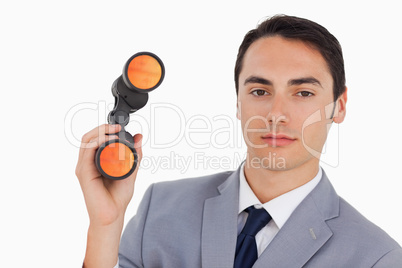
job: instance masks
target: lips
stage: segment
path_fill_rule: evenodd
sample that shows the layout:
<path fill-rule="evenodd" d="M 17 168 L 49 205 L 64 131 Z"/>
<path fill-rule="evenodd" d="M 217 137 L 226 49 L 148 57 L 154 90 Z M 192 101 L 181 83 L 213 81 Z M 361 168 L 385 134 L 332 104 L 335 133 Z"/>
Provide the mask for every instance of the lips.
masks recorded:
<path fill-rule="evenodd" d="M 263 141 L 269 145 L 273 147 L 280 147 L 289 145 L 293 143 L 296 139 L 286 135 L 282 134 L 271 134 L 271 133 L 262 137 Z"/>

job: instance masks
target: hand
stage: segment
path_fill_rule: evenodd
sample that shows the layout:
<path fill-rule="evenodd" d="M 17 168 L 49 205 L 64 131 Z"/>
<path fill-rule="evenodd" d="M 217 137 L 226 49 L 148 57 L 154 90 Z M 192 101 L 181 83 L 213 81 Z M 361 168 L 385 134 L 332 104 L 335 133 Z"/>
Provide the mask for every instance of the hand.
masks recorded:
<path fill-rule="evenodd" d="M 83 136 L 76 171 L 84 196 L 90 220 L 90 225 L 88 231 L 87 246 L 84 263 L 83 267 L 88 268 L 94 267 L 98 268 L 107 267 L 113 267 L 118 262 L 118 251 L 122 229 L 124 224 L 124 215 L 127 207 L 133 195 L 134 189 L 134 185 L 142 155 L 142 149 L 141 145 L 142 135 L 138 134 L 134 136 L 134 148 L 136 149 L 138 157 L 138 164 L 136 170 L 128 178 L 121 180 L 112 180 L 104 178 L 98 171 L 95 164 L 95 154 L 100 145 L 109 140 L 118 138 L 117 135 L 105 135 L 108 134 L 114 134 L 120 131 L 121 125 L 103 125 L 90 131 Z"/>
<path fill-rule="evenodd" d="M 135 181 L 139 167 L 140 161 L 142 157 L 142 150 L 141 145 L 142 135 L 138 134 L 134 136 L 134 146 L 138 155 L 138 164 L 136 170 L 128 178 L 121 180 L 112 180 L 104 178 L 98 171 L 95 164 L 95 154 L 100 145 L 109 140 L 118 138 L 117 135 L 111 135 L 120 131 L 121 125 L 109 125 L 105 124 L 94 129 L 87 133 L 83 136 L 76 171 L 76 175 L 79 180 L 84 196 L 90 220 L 91 225 L 102 226 L 106 226 L 118 221 L 122 222 L 124 218 L 124 214 L 129 203 L 133 195 Z"/>

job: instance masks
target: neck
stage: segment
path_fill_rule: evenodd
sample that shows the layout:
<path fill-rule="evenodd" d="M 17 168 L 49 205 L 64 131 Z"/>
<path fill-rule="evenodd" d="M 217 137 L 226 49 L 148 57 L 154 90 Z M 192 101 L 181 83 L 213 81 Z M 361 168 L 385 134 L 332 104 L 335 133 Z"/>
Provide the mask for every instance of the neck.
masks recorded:
<path fill-rule="evenodd" d="M 312 180 L 317 175 L 319 167 L 319 160 L 317 159 L 309 161 L 299 166 L 289 169 L 276 170 L 260 167 L 256 167 L 252 165 L 248 164 L 248 159 L 246 159 L 244 170 L 246 179 L 252 190 L 261 203 L 265 203 L 277 197 L 301 186 Z"/>

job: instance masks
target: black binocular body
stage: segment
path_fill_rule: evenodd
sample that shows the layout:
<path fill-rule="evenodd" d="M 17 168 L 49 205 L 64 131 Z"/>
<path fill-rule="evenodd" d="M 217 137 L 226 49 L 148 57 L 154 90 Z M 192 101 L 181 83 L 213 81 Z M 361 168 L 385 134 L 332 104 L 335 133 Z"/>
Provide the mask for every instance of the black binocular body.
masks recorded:
<path fill-rule="evenodd" d="M 115 80 L 112 86 L 112 93 L 115 99 L 115 104 L 113 109 L 109 114 L 107 119 L 109 124 L 121 124 L 121 131 L 117 133 L 118 139 L 114 139 L 106 142 L 101 145 L 96 152 L 95 161 L 96 167 L 103 176 L 109 179 L 117 180 L 124 179 L 131 175 L 136 169 L 138 160 L 138 156 L 134 146 L 134 137 L 123 128 L 129 123 L 130 115 L 145 106 L 148 100 L 148 93 L 156 88 L 162 83 L 165 73 L 165 69 L 162 61 L 155 54 L 148 52 L 140 52 L 129 58 L 123 69 L 123 74 Z"/>

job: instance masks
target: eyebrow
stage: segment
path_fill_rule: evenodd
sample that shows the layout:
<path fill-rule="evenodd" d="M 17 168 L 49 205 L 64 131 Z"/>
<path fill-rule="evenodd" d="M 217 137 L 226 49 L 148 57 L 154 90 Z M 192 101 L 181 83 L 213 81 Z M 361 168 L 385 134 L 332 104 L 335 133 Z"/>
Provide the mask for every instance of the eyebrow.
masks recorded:
<path fill-rule="evenodd" d="M 255 76 L 251 76 L 249 77 L 245 80 L 244 85 L 251 83 L 255 83 L 260 84 L 272 86 L 274 84 L 271 81 L 260 77 Z"/>
<path fill-rule="evenodd" d="M 318 79 L 317 79 L 313 77 L 302 77 L 304 78 L 293 79 L 288 81 L 288 85 L 291 86 L 295 85 L 310 84 L 317 85 L 321 87 L 322 89 L 322 86 Z"/>
<path fill-rule="evenodd" d="M 311 84 L 320 86 L 322 89 L 322 86 L 319 80 L 313 77 L 301 77 L 303 78 L 292 79 L 288 81 L 288 86 L 300 85 L 305 84 Z M 244 85 L 246 85 L 250 83 L 254 83 L 259 84 L 271 86 L 273 85 L 272 81 L 269 80 L 261 77 L 255 76 L 250 76 L 245 80 Z"/>

